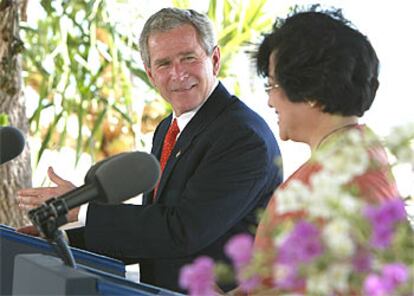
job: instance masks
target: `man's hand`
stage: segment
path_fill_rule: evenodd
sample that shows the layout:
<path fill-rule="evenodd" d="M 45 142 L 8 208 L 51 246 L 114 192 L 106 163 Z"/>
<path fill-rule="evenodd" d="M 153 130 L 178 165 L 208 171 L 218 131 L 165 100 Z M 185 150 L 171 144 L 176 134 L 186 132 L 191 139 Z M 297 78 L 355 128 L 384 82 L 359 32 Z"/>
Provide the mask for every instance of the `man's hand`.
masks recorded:
<path fill-rule="evenodd" d="M 16 229 L 16 231 L 22 233 L 33 236 L 39 237 L 40 235 L 39 231 L 37 230 L 35 226 L 31 225 L 29 225 Z"/>
<path fill-rule="evenodd" d="M 51 181 L 58 186 L 53 187 L 49 187 L 33 188 L 23 189 L 18 191 L 18 195 L 19 207 L 25 210 L 30 210 L 39 206 L 47 200 L 53 197 L 57 197 L 62 195 L 76 188 L 72 183 L 62 178 L 55 173 L 52 167 L 49 167 L 48 172 L 48 176 Z M 70 211 L 67 216 L 68 218 L 68 222 L 73 222 L 77 221 L 77 215 L 79 211 L 79 207 Z"/>

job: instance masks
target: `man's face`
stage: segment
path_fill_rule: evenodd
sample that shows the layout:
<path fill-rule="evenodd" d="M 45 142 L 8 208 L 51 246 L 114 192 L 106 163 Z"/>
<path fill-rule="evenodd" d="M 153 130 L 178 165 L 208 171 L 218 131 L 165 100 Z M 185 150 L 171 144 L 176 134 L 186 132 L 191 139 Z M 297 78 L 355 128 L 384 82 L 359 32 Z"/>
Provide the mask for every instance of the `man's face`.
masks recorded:
<path fill-rule="evenodd" d="M 197 33 L 193 26 L 189 25 L 183 25 L 166 32 L 159 32 L 150 35 L 148 39 L 148 45 L 150 60 L 150 67 L 145 67 L 148 75 L 153 85 L 157 88 L 164 99 L 170 102 L 177 116 L 194 109 L 200 105 L 207 97 L 213 87 L 215 79 L 220 67 L 220 52 L 216 46 L 211 56 L 208 56 L 200 44 L 197 38 Z"/>

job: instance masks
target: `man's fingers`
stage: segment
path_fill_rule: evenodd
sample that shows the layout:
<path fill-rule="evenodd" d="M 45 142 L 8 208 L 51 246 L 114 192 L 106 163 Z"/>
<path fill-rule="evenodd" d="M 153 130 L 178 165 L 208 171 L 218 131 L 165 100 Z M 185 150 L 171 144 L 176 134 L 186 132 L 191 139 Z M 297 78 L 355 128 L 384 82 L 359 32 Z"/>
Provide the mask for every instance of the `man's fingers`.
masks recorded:
<path fill-rule="evenodd" d="M 23 210 L 28 211 L 39 206 L 42 202 L 39 200 L 33 197 L 24 197 L 20 196 L 18 200 L 19 200 L 19 202 L 18 206 Z"/>
<path fill-rule="evenodd" d="M 19 196 L 19 206 L 30 207 L 34 207 L 39 205 L 42 204 L 45 199 L 29 196 Z"/>
<path fill-rule="evenodd" d="M 62 195 L 57 191 L 56 187 L 48 187 L 44 188 L 40 188 L 26 189 L 18 191 L 18 195 L 17 198 L 20 208 L 26 210 L 30 210 L 41 205 L 41 204 L 52 197 L 56 197 Z"/>
<path fill-rule="evenodd" d="M 35 197 L 50 196 L 50 195 L 55 193 L 56 189 L 56 187 L 40 187 L 38 188 L 34 188 L 22 189 L 18 191 L 18 195 L 21 196 L 30 196 Z"/>
<path fill-rule="evenodd" d="M 45 189 L 43 188 L 28 188 L 26 189 L 22 189 L 17 191 L 18 196 L 39 196 L 39 189 Z"/>
<path fill-rule="evenodd" d="M 31 205 L 20 203 L 18 204 L 19 208 L 25 211 L 29 211 L 35 208 L 37 208 L 37 206 Z"/>
<path fill-rule="evenodd" d="M 48 176 L 50 180 L 54 183 L 59 186 L 67 186 L 69 182 L 63 179 L 55 173 L 52 167 L 49 167 L 48 170 Z"/>
<path fill-rule="evenodd" d="M 34 226 L 30 225 L 26 226 L 25 226 L 18 229 L 15 231 L 22 233 L 34 236 L 39 236 L 40 234 Z"/>
<path fill-rule="evenodd" d="M 18 193 L 18 197 L 20 201 L 22 198 L 27 199 L 29 198 L 34 199 L 39 199 L 43 201 L 51 197 L 61 195 L 57 189 L 57 187 L 46 187 L 42 188 L 36 188 L 19 190 Z"/>

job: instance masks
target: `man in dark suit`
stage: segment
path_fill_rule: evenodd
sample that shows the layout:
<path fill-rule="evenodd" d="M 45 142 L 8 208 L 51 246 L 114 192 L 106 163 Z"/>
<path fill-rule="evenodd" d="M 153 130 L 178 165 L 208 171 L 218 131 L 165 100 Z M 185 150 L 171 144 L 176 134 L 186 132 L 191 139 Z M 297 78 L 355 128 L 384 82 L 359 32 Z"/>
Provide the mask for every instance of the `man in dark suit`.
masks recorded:
<path fill-rule="evenodd" d="M 217 260 L 228 261 L 223 252 L 224 245 L 230 237 L 238 233 L 251 232 L 257 224 L 257 211 L 266 206 L 274 190 L 282 180 L 281 168 L 275 165 L 275 160 L 280 154 L 275 138 L 264 121 L 237 98 L 231 95 L 216 78 L 220 67 L 220 51 L 216 45 L 211 24 L 207 17 L 194 11 L 171 8 L 161 10 L 149 18 L 144 27 L 140 40 L 141 53 L 148 76 L 163 97 L 172 104 L 173 113 L 159 124 L 154 135 L 152 153 L 161 160 L 162 176 L 156 189 L 152 192 L 145 194 L 142 206 L 130 205 L 104 205 L 90 203 L 87 210 L 85 227 L 68 232 L 71 244 L 96 252 L 123 259 L 127 262 L 140 262 L 141 282 L 179 291 L 178 280 L 180 268 L 202 254 Z M 52 173 L 50 179 L 64 185 L 72 186 Z M 234 286 L 220 287 L 226 291 Z M 22 193 L 22 201 L 27 200 Z"/>

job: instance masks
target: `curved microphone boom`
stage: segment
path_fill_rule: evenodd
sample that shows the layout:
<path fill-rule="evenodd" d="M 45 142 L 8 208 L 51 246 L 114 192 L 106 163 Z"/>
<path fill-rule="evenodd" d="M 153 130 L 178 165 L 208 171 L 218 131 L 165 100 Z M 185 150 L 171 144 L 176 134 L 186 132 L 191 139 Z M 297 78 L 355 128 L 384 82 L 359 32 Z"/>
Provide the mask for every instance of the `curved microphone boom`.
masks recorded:
<path fill-rule="evenodd" d="M 25 141 L 24 137 L 22 133 L 19 129 L 9 126 L 0 127 L 0 165 L 8 161 L 13 159 L 19 155 L 23 150 L 25 145 Z"/>

